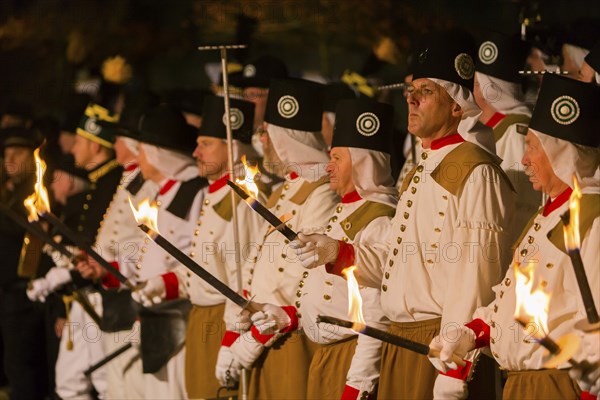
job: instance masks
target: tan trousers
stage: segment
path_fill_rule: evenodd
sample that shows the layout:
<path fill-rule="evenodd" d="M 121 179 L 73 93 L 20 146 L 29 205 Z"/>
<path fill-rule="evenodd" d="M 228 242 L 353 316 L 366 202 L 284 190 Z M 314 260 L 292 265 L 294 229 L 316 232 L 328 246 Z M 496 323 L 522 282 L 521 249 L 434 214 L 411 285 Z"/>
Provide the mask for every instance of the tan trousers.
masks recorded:
<path fill-rule="evenodd" d="M 358 337 L 356 336 L 332 344 L 320 345 L 314 355 L 311 363 L 309 369 L 307 393 L 307 399 L 339 400 L 344 390 L 346 382 L 346 376 L 351 364 L 357 344 Z"/>
<path fill-rule="evenodd" d="M 379 382 L 378 399 L 433 399 L 433 387 L 438 373 L 426 356 L 384 342 L 382 349 L 382 363 Z M 441 319 L 438 318 L 419 322 L 397 323 L 393 322 L 387 332 L 398 335 L 410 340 L 428 345 L 439 332 Z"/>
<path fill-rule="evenodd" d="M 554 369 L 550 370 L 512 371 L 508 372 L 508 377 L 503 392 L 503 400 L 520 399 L 542 399 L 546 400 L 557 399 L 578 399 L 581 391 L 577 384 L 569 376 L 567 370 L 559 370 Z"/>
<path fill-rule="evenodd" d="M 215 369 L 222 338 L 226 329 L 223 319 L 225 304 L 207 307 L 194 306 L 190 312 L 188 322 L 186 334 L 185 373 L 185 385 L 189 399 L 198 399 L 215 398 L 220 385 L 215 376 Z"/>
<path fill-rule="evenodd" d="M 284 399 L 289 400 L 306 398 L 308 372 L 312 357 L 318 346 L 307 338 L 302 331 L 297 331 L 283 337 L 263 353 L 250 373 L 248 393 L 248 399 Z"/>

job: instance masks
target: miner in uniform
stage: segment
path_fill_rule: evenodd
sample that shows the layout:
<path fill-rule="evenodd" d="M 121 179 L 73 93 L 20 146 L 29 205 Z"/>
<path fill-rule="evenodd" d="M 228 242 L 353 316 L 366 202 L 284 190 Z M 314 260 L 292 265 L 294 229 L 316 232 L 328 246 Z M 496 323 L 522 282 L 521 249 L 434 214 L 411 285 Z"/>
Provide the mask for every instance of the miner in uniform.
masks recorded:
<path fill-rule="evenodd" d="M 566 251 L 561 215 L 569 210 L 569 198 L 574 188 L 573 177 L 577 176 L 582 192 L 579 226 L 581 241 L 581 256 L 596 307 L 600 304 L 600 276 L 598 266 L 598 245 L 600 230 L 598 136 L 591 133 L 600 122 L 596 106 L 600 100 L 600 88 L 555 75 L 545 75 L 526 137 L 526 151 L 522 160 L 534 190 L 543 191 L 549 196 L 548 202 L 530 218 L 514 247 L 514 260 L 502 281 L 494 287 L 495 299 L 487 306 L 477 309 L 472 321 L 463 326 L 457 326 L 454 333 L 448 332 L 449 340 L 442 336 L 435 338 L 430 345 L 442 350 L 441 359 L 434 360 L 441 369 L 453 368 L 448 361 L 448 355 L 454 353 L 460 356 L 474 347 L 489 347 L 493 356 L 503 369 L 509 371 L 503 395 L 504 399 L 535 398 L 579 398 L 581 390 L 568 374 L 569 362 L 558 365 L 556 369 L 545 367 L 545 349 L 532 338 L 532 329 L 523 330 L 518 324 L 515 331 L 515 315 L 518 281 L 517 272 L 526 276 L 532 284 L 531 290 L 542 290 L 550 295 L 546 333 L 555 340 L 568 333 L 576 332 L 595 349 L 595 354 L 586 352 L 588 346 L 584 346 L 581 358 L 597 364 L 599 332 L 583 333 L 576 330 L 575 323 L 586 316 L 571 261 Z"/>
<path fill-rule="evenodd" d="M 115 131 L 111 127 L 101 126 L 98 121 L 116 122 L 118 117 L 99 104 L 90 103 L 86 109 L 80 123 L 72 150 L 76 165 L 86 170 L 90 186 L 85 193 L 85 197 L 79 213 L 79 219 L 75 233 L 90 245 L 94 244 L 104 216 L 122 177 L 122 168 L 114 158 L 114 149 Z M 56 390 L 58 395 L 65 399 L 71 398 L 90 397 L 93 389 L 102 396 L 106 387 L 106 375 L 101 369 L 88 378 L 83 373 L 88 367 L 104 357 L 101 341 L 96 337 L 100 334 L 100 328 L 84 310 L 79 303 L 68 300 L 67 314 L 68 320 L 63 330 L 56 369 Z M 91 289 L 84 289 L 90 303 L 94 306 L 96 313 L 100 315 L 102 310 L 101 299 L 98 293 Z M 77 284 L 85 285 L 80 276 L 71 274 Z M 67 348 L 70 341 L 72 345 Z"/>
<path fill-rule="evenodd" d="M 330 218 L 325 232 L 332 237 L 350 243 L 354 242 L 375 243 L 387 235 L 397 202 L 396 191 L 391 173 L 389 148 L 391 142 L 393 111 L 391 106 L 368 99 L 338 101 L 330 163 L 327 168 L 330 178 L 330 186 L 341 198 Z M 348 290 L 346 281 L 340 277 L 328 274 L 324 265 L 313 270 L 303 272 L 302 279 L 297 283 L 296 301 L 291 305 L 280 307 L 272 305 L 265 306 L 262 311 L 252 316 L 255 327 L 263 341 L 275 332 L 280 335 L 294 327 L 302 328 L 311 341 L 320 344 L 310 364 L 307 388 L 307 399 L 341 399 L 375 398 L 381 358 L 381 341 L 365 336 L 357 337 L 356 333 L 348 329 L 315 323 L 317 316 L 323 315 L 346 319 L 348 315 Z M 380 292 L 378 288 L 361 287 L 362 307 L 367 325 L 386 330 L 387 321 L 380 306 Z"/>
<path fill-rule="evenodd" d="M 474 72 L 474 42 L 459 30 L 430 34 L 417 51 L 413 80 L 408 91 L 409 121 L 408 130 L 421 139 L 422 150 L 417 165 L 404 181 L 390 234 L 377 245 L 351 244 L 318 234 L 308 235 L 300 233 L 298 240 L 308 244 L 299 249 L 299 257 L 307 268 L 329 263 L 328 270 L 339 274 L 343 267 L 358 265 L 358 282 L 381 289 L 381 305 L 385 314 L 392 322 L 389 332 L 426 344 L 442 330 L 468 319 L 474 310 L 492 298 L 491 286 L 498 282 L 503 274 L 502 267 L 510 256 L 510 252 L 501 250 L 510 245 L 514 192 L 494 152 L 494 140 L 490 130 L 477 121 L 482 111 L 475 104 L 471 91 Z M 467 366 L 460 375 L 439 375 L 425 357 L 396 346 L 384 344 L 378 396 L 385 398 L 417 398 L 444 397 L 449 390 L 466 391 L 465 380 L 470 372 Z"/>
<path fill-rule="evenodd" d="M 191 224 L 189 217 L 192 200 L 202 183 L 198 176 L 190 151 L 194 143 L 195 129 L 186 122 L 182 113 L 168 105 L 161 105 L 147 110 L 140 119 L 136 137 L 138 143 L 136 160 L 143 178 L 157 187 L 150 197 L 131 199 L 135 207 L 143 200 L 151 201 L 158 209 L 157 222 L 162 235 L 180 249 L 189 249 L 190 243 L 185 226 Z M 160 365 L 149 364 L 144 353 L 145 349 L 159 353 L 158 349 L 172 344 L 158 343 L 152 339 L 157 336 L 151 330 L 172 329 L 167 325 L 162 326 L 151 325 L 151 318 L 141 314 L 141 327 L 137 322 L 129 332 L 121 332 L 129 340 L 142 341 L 140 362 L 140 346 L 132 349 L 129 356 L 115 364 L 122 367 L 108 384 L 118 384 L 120 390 L 131 398 L 135 397 L 132 391 L 135 386 L 141 393 L 137 396 L 169 399 L 186 397 L 183 379 L 184 351 L 181 343 L 173 348 Z M 141 284 L 157 277 L 161 281 L 161 275 L 175 268 L 178 262 L 147 236 L 143 235 L 134 242 L 129 242 L 126 247 L 126 253 L 119 258 L 118 270 L 135 283 Z M 118 288 L 121 284 L 110 274 L 103 274 L 104 270 L 99 270 L 106 287 Z M 133 291 L 132 297 L 148 307 L 153 305 L 152 299 L 141 296 L 141 292 Z M 132 215 L 127 225 L 143 233 L 138 227 Z M 145 283 L 144 290 L 151 290 L 152 285 Z"/>
<path fill-rule="evenodd" d="M 269 172 L 285 180 L 269 197 L 266 206 L 294 230 L 326 226 L 337 201 L 336 195 L 328 188 L 327 160 L 326 145 L 321 133 L 323 85 L 303 80 L 293 79 L 272 79 L 270 85 L 265 117 L 265 132 L 261 137 L 265 156 L 264 165 Z M 252 367 L 248 394 L 250 398 L 276 398 L 305 397 L 309 366 L 315 347 L 301 331 L 281 337 L 264 354 L 258 362 L 254 363 L 263 350 L 263 344 L 249 331 L 242 335 L 242 339 L 231 346 L 236 361 L 245 368 Z M 252 247 L 246 259 L 248 267 L 243 268 L 244 276 L 243 282 L 248 295 L 259 303 L 269 303 L 280 306 L 293 304 L 298 299 L 297 286 L 303 275 L 304 271 L 287 239 L 264 224 L 261 231 L 255 238 L 257 245 Z M 284 366 L 289 368 L 282 374 Z"/>
<path fill-rule="evenodd" d="M 233 224 L 233 208 L 230 190 L 226 183 L 228 179 L 235 181 L 234 174 L 227 167 L 227 151 L 224 101 L 222 97 L 210 96 L 204 100 L 202 122 L 197 139 L 197 145 L 193 154 L 197 161 L 196 173 L 208 180 L 209 184 L 196 193 L 190 212 L 191 228 L 187 230 L 179 229 L 188 239 L 186 250 L 189 256 L 218 279 L 235 289 L 237 285 L 236 256 L 236 247 L 241 253 L 252 237 L 251 230 L 256 224 L 256 217 L 246 204 L 236 200 L 235 205 L 239 222 L 238 226 L 239 244 L 234 243 Z M 219 353 L 221 342 L 226 330 L 231 333 L 225 337 L 235 336 L 238 310 L 232 312 L 232 317 L 224 319 L 227 299 L 213 287 L 181 265 L 177 269 L 149 281 L 145 288 L 140 291 L 146 298 L 175 299 L 180 297 L 189 299 L 193 306 L 190 313 L 186 335 L 185 384 L 189 398 L 214 398 L 221 385 L 213 373 L 220 359 L 226 366 L 221 377 L 223 379 L 231 357 L 223 350 Z M 230 112 L 233 137 L 234 167 L 243 174 L 240 168 L 241 156 L 251 156 L 253 152 L 250 142 L 254 107 L 252 103 L 235 99 L 230 99 Z"/>
<path fill-rule="evenodd" d="M 116 138 L 114 146 L 116 160 L 123 168 L 121 179 L 111 202 L 107 209 L 98 234 L 95 246 L 103 258 L 119 268 L 136 256 L 139 249 L 138 245 L 146 236 L 137 226 L 131 210 L 130 199 L 135 206 L 144 199 L 154 198 L 159 189 L 158 183 L 144 179 L 136 159 L 138 155 L 137 126 L 139 119 L 145 110 L 153 101 L 152 96 L 144 93 L 133 96 L 131 92 L 125 95 L 125 105 L 118 123 L 105 122 L 104 124 L 112 124 L 116 131 Z M 107 386 L 106 399 L 138 398 L 143 397 L 144 387 L 141 377 L 141 364 L 136 349 L 131 349 L 114 360 L 105 367 L 107 378 Z M 124 340 L 132 340 L 140 325 L 135 325 L 133 332 L 130 330 L 107 333 L 103 335 L 102 341 L 105 353 L 109 354 L 124 345 Z"/>

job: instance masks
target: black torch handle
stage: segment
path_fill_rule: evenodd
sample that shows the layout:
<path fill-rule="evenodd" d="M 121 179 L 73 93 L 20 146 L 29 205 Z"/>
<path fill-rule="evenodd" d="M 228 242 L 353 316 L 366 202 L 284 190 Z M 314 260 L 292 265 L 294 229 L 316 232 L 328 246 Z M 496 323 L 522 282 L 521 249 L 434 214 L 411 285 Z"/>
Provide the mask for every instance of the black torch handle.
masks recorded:
<path fill-rule="evenodd" d="M 247 300 L 198 264 L 171 243 L 165 238 L 142 223 L 139 227 L 141 229 L 153 239 L 155 243 L 165 250 L 169 254 L 186 267 L 230 300 L 242 308 L 246 308 L 249 304 Z"/>
<path fill-rule="evenodd" d="M 24 218 L 20 217 L 17 213 L 6 205 L 0 202 L 0 210 L 6 215 L 10 218 L 18 225 L 29 233 L 35 236 L 50 246 L 63 255 L 71 259 L 75 256 L 63 245 L 57 242 L 49 235 L 44 231 L 41 228 L 38 224 L 35 225 L 32 223 L 27 222 Z"/>
<path fill-rule="evenodd" d="M 84 371 L 84 376 L 88 377 L 94 372 L 100 368 L 107 364 L 117 357 L 125 352 L 134 345 L 130 342 L 117 349 L 113 352 L 101 360 Z"/>
<path fill-rule="evenodd" d="M 372 327 L 367 326 L 359 333 L 375 338 L 384 342 L 404 348 L 423 355 L 428 355 L 430 350 L 429 346 L 380 330 Z M 318 316 L 317 322 L 331 323 L 329 324 L 340 326 L 351 329 L 354 324 L 350 321 L 342 320 L 334 317 L 326 316 Z"/>
<path fill-rule="evenodd" d="M 135 290 L 135 285 L 128 280 L 121 272 L 108 262 L 87 244 L 81 237 L 77 235 L 53 214 L 50 212 L 46 212 L 41 216 L 56 228 L 79 248 L 91 257 L 103 268 L 114 276 L 122 283 L 130 289 Z"/>
<path fill-rule="evenodd" d="M 567 250 L 573 266 L 574 271 L 579 288 L 588 321 L 591 325 L 600 322 L 600 317 L 595 306 L 594 301 L 589 284 L 585 271 L 579 249 L 575 249 L 573 250 Z"/>
<path fill-rule="evenodd" d="M 424 344 L 413 341 L 409 339 L 380 330 L 366 325 L 359 333 L 379 340 L 426 356 L 437 357 L 439 358 L 439 351 L 431 348 Z M 323 322 L 347 328 L 352 329 L 353 325 L 351 321 L 344 320 L 328 316 L 317 316 L 317 323 Z M 452 356 L 452 360 L 457 366 L 464 367 L 466 364 L 462 358 L 454 354 Z"/>
<path fill-rule="evenodd" d="M 297 233 L 290 228 L 256 199 L 250 197 L 245 191 L 232 181 L 228 180 L 227 183 L 234 191 L 241 198 L 256 212 L 273 227 L 284 235 L 288 240 L 292 241 L 296 239 Z"/>

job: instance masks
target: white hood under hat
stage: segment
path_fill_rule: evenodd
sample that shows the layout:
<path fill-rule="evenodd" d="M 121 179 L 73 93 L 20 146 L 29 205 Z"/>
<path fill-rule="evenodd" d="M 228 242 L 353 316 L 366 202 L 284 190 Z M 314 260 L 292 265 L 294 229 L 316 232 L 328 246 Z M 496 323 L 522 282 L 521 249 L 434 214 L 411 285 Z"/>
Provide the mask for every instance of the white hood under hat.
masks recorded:
<path fill-rule="evenodd" d="M 360 196 L 364 199 L 388 205 L 392 207 L 396 207 L 398 201 L 397 197 L 398 193 L 395 183 L 391 175 L 390 162 L 390 155 L 382 152 L 360 148 L 348 147 L 352 162 L 352 180 Z"/>
<path fill-rule="evenodd" d="M 500 163 L 500 159 L 496 153 L 495 140 L 492 129 L 478 121 L 482 111 L 476 103 L 472 92 L 463 86 L 449 81 L 433 78 L 428 78 L 445 89 L 450 96 L 463 109 L 463 115 L 457 130 L 464 140 L 475 144 L 496 157 Z"/>
<path fill-rule="evenodd" d="M 325 170 L 329 159 L 327 152 L 327 146 L 320 132 L 309 132 L 280 127 L 272 124 L 268 124 L 267 131 L 275 151 L 283 163 L 295 170 L 298 175 L 309 181 L 316 181 L 328 174 Z"/>
<path fill-rule="evenodd" d="M 525 97 L 520 84 L 504 80 L 479 72 L 475 72 L 484 99 L 499 112 L 505 114 L 519 114 L 531 116 L 531 111 L 525 103 Z"/>
<path fill-rule="evenodd" d="M 192 157 L 176 151 L 141 142 L 147 161 L 155 167 L 168 179 L 172 179 L 182 181 L 186 181 L 194 178 L 198 176 L 198 171 L 196 163 Z"/>
<path fill-rule="evenodd" d="M 600 149 L 577 144 L 548 135 L 530 128 L 530 131 L 534 133 L 540 141 L 555 174 L 558 178 L 573 189 L 573 175 L 577 177 L 582 193 L 600 194 Z"/>

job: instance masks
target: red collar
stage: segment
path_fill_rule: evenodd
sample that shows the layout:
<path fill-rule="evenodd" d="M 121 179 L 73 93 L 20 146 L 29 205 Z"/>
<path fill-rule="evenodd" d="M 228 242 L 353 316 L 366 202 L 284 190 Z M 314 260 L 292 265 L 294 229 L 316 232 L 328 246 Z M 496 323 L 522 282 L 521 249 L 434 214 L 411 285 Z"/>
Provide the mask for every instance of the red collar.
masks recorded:
<path fill-rule="evenodd" d="M 299 178 L 299 175 L 295 172 L 291 172 L 289 175 L 291 181 L 294 181 Z"/>
<path fill-rule="evenodd" d="M 227 174 L 210 184 L 208 188 L 208 193 L 213 193 L 217 191 L 226 185 L 228 179 L 229 179 L 230 176 L 231 175 Z"/>
<path fill-rule="evenodd" d="M 491 128 L 495 127 L 500 121 L 506 117 L 507 116 L 499 112 L 497 112 L 484 124 L 487 126 Z"/>
<path fill-rule="evenodd" d="M 353 192 L 347 194 L 342 197 L 341 201 L 343 204 L 347 204 L 355 202 L 362 199 L 362 198 L 357 191 L 353 191 Z"/>
<path fill-rule="evenodd" d="M 439 139 L 436 139 L 431 142 L 430 149 L 433 150 L 437 150 L 449 145 L 460 143 L 464 142 L 465 140 L 460 134 L 456 133 L 451 135 L 445 136 Z"/>
<path fill-rule="evenodd" d="M 134 163 L 130 163 L 126 165 L 125 170 L 126 172 L 130 172 L 138 168 L 138 164 Z"/>
<path fill-rule="evenodd" d="M 544 207 L 543 214 L 544 217 L 548 216 L 548 215 L 568 201 L 573 190 L 569 187 L 558 196 L 553 201 L 549 198 Z"/>
<path fill-rule="evenodd" d="M 162 187 L 159 192 L 159 195 L 163 195 L 167 193 L 177 182 L 176 180 L 168 180 Z"/>

